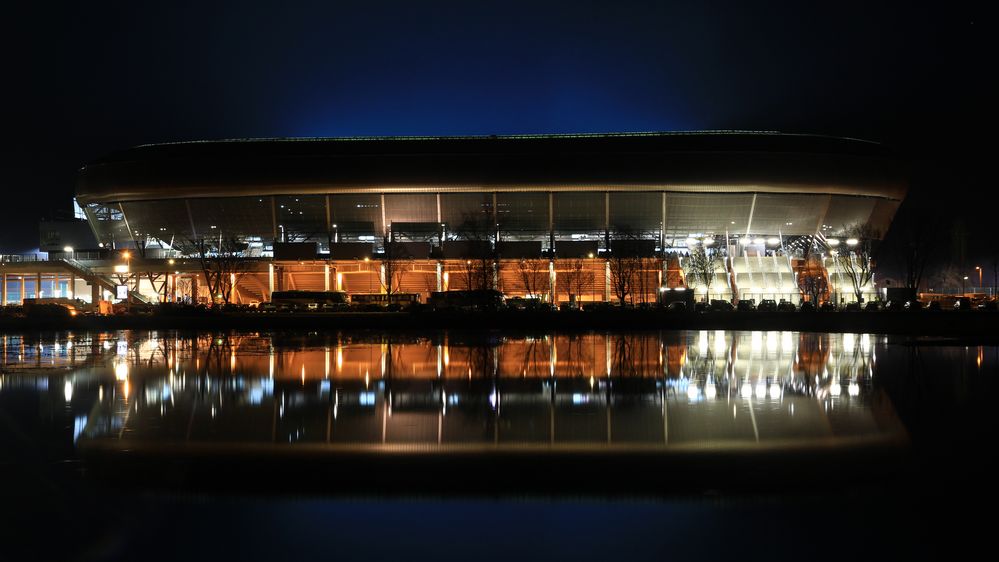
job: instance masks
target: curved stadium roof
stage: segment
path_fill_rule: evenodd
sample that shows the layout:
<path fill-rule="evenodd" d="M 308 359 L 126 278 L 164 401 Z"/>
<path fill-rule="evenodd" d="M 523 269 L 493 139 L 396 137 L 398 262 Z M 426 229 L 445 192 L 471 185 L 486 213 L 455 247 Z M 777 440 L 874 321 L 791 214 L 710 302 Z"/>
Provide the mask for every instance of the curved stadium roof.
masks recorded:
<path fill-rule="evenodd" d="M 76 197 L 81 204 L 189 198 L 350 192 L 575 191 L 673 191 L 730 193 L 817 193 L 874 197 L 900 201 L 906 193 L 906 182 L 900 161 L 880 144 L 853 139 L 769 132 L 713 131 L 706 132 L 446 137 L 390 137 L 222 140 L 145 145 L 121 151 L 85 165 L 80 171 Z"/>

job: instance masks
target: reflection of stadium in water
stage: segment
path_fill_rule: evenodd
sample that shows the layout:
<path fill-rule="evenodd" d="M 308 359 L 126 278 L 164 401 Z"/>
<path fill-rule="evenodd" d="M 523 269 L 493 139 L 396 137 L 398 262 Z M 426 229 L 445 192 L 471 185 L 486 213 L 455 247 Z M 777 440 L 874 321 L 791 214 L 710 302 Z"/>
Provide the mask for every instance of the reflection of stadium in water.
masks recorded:
<path fill-rule="evenodd" d="M 3 341 L 4 387 L 35 385 L 53 378 L 17 373 L 18 366 L 56 368 L 62 393 L 45 392 L 50 401 L 62 401 L 75 412 L 74 439 L 119 439 L 144 443 L 211 442 L 456 445 L 493 444 L 557 445 L 592 444 L 662 446 L 884 438 L 898 436 L 898 426 L 889 407 L 872 395 L 869 384 L 875 371 L 877 341 L 870 335 L 706 331 L 653 333 L 556 335 L 468 341 L 446 333 L 424 338 L 229 335 L 225 336 L 130 333 L 65 336 L 45 341 L 7 335 Z"/>

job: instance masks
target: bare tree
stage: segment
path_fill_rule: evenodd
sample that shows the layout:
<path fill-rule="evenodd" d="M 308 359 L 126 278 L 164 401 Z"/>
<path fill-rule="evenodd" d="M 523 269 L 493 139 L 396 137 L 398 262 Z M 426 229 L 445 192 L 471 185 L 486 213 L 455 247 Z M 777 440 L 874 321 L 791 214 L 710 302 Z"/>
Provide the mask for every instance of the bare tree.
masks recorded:
<path fill-rule="evenodd" d="M 636 277 L 641 267 L 641 258 L 622 251 L 623 252 L 611 252 L 608 262 L 610 266 L 611 280 L 611 284 L 618 299 L 620 304 L 624 305 L 630 297 L 633 302 L 632 296 L 636 281 Z"/>
<path fill-rule="evenodd" d="M 715 258 L 709 255 L 703 246 L 699 245 L 691 249 L 689 257 L 684 262 L 684 271 L 687 278 L 704 285 L 706 289 L 706 298 L 710 298 L 711 287 L 714 281 L 717 265 Z"/>
<path fill-rule="evenodd" d="M 391 295 L 399 291 L 400 289 L 402 278 L 405 272 L 405 265 L 410 255 L 403 245 L 390 239 L 389 237 L 385 237 L 383 245 L 384 251 L 381 260 L 384 274 L 380 279 L 381 285 L 386 294 Z"/>
<path fill-rule="evenodd" d="M 926 279 L 926 271 L 931 261 L 941 255 L 939 251 L 945 240 L 945 227 L 939 213 L 908 208 L 900 211 L 893 223 L 892 234 L 886 240 L 886 247 L 889 243 L 891 247 L 890 256 L 904 273 L 903 282 L 905 287 L 915 290 L 919 289 Z"/>
<path fill-rule="evenodd" d="M 837 259 L 842 270 L 851 282 L 858 303 L 863 301 L 863 290 L 872 281 L 874 273 L 873 253 L 875 245 L 880 238 L 880 231 L 868 223 L 857 223 L 845 229 L 848 240 L 845 255 L 841 252 Z"/>
<path fill-rule="evenodd" d="M 827 277 L 821 262 L 817 257 L 810 256 L 806 258 L 804 267 L 798 273 L 797 279 L 799 291 L 806 297 L 808 301 L 816 305 L 828 295 L 828 290 L 829 286 Z"/>
<path fill-rule="evenodd" d="M 567 294 L 568 301 L 579 300 L 579 298 L 589 286 L 592 278 L 591 272 L 587 270 L 585 260 L 578 259 L 572 259 L 558 260 L 559 271 L 556 281 L 557 287 Z"/>
<path fill-rule="evenodd" d="M 495 289 L 499 275 L 500 263 L 496 258 L 492 245 L 494 231 L 488 218 L 479 214 L 469 214 L 464 216 L 462 222 L 456 231 L 459 238 L 469 243 L 469 252 L 461 268 L 460 272 L 465 282 L 466 288 L 470 290 L 478 290 Z"/>
<path fill-rule="evenodd" d="M 521 259 L 517 264 L 517 270 L 519 281 L 526 295 L 532 298 L 537 298 L 541 297 L 548 292 L 548 288 L 550 278 L 549 273 L 549 261 L 542 259 Z"/>
<path fill-rule="evenodd" d="M 242 255 L 247 245 L 234 237 L 226 237 L 221 235 L 217 238 L 208 239 L 204 238 L 189 240 L 190 252 L 196 256 L 199 261 L 206 282 L 206 286 L 211 296 L 209 301 L 217 305 L 229 304 L 232 300 L 234 290 L 242 276 L 249 270 L 250 262 Z"/>

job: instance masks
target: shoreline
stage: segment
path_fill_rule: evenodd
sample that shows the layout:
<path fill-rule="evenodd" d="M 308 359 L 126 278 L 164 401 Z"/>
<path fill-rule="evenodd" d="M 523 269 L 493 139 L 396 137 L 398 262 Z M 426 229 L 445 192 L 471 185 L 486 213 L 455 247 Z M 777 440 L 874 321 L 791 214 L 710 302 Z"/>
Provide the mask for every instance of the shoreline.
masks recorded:
<path fill-rule="evenodd" d="M 430 311 L 408 312 L 266 313 L 198 312 L 199 313 L 68 317 L 0 317 L 0 333 L 15 333 L 40 330 L 62 331 L 154 330 L 232 330 L 263 331 L 286 330 L 368 330 L 404 331 L 434 329 L 543 331 L 644 330 L 715 330 L 863 333 L 908 336 L 969 337 L 993 341 L 999 340 L 999 313 L 978 311 L 958 312 L 761 312 L 674 312 L 652 309 L 626 309 L 591 311 L 514 311 L 440 312 Z"/>

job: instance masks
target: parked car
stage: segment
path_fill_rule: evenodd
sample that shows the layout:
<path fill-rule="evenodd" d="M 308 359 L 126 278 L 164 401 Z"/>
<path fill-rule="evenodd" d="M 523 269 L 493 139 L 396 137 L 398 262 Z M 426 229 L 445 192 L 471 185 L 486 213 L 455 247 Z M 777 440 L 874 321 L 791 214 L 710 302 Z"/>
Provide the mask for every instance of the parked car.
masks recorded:
<path fill-rule="evenodd" d="M 754 300 L 744 300 L 746 299 L 738 301 L 737 310 L 742 311 L 756 311 L 756 306 Z"/>
<path fill-rule="evenodd" d="M 682 301 L 674 301 L 667 306 L 667 311 L 672 312 L 684 312 L 688 310 L 686 302 Z"/>
<path fill-rule="evenodd" d="M 709 308 L 709 304 L 705 302 L 697 302 L 694 307 L 694 311 L 697 312 L 705 312 L 710 309 Z"/>
<path fill-rule="evenodd" d="M 935 300 L 930 302 L 926 308 L 926 310 L 931 311 L 937 312 L 942 310 L 941 303 Z"/>
<path fill-rule="evenodd" d="M 776 310 L 780 312 L 793 312 L 797 310 L 797 309 L 793 303 L 782 299 L 777 305 Z"/>
<path fill-rule="evenodd" d="M 992 312 L 996 312 L 999 308 L 999 302 L 992 300 L 982 302 L 978 306 L 978 310 Z"/>
<path fill-rule="evenodd" d="M 724 312 L 736 310 L 732 303 L 726 300 L 720 300 L 716 299 L 711 301 L 710 306 L 710 311 L 720 312 Z"/>
<path fill-rule="evenodd" d="M 809 301 L 801 303 L 799 310 L 802 312 L 815 312 L 816 310 L 815 304 Z"/>
<path fill-rule="evenodd" d="M 837 310 L 836 304 L 831 301 L 827 301 L 822 303 L 818 310 L 825 312 L 833 312 Z"/>
<path fill-rule="evenodd" d="M 762 299 L 757 309 L 759 311 L 766 311 L 771 312 L 777 310 L 777 304 L 775 300 L 771 299 Z"/>
<path fill-rule="evenodd" d="M 881 311 L 883 308 L 881 303 L 877 301 L 871 301 L 865 304 L 863 308 L 866 311 L 872 312 Z M 860 303 L 850 303 L 852 304 L 856 304 L 858 310 L 860 310 Z"/>

